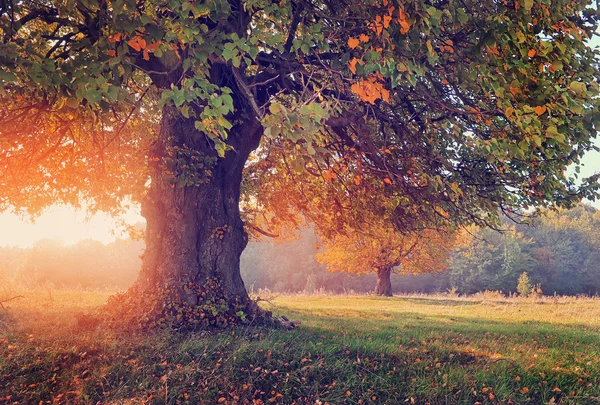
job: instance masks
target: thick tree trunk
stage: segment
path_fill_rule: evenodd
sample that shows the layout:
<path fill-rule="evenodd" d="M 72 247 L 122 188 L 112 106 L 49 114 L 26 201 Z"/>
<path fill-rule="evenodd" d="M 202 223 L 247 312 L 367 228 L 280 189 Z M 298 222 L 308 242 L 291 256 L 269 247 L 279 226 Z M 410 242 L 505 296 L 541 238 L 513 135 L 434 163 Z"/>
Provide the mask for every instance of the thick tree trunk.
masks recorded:
<path fill-rule="evenodd" d="M 391 274 L 392 268 L 390 267 L 385 267 L 377 269 L 377 282 L 375 292 L 376 295 L 383 296 L 392 296 Z"/>
<path fill-rule="evenodd" d="M 240 274 L 240 256 L 247 243 L 247 235 L 240 217 L 239 204 L 242 171 L 250 153 L 258 146 L 262 132 L 258 121 L 239 118 L 229 133 L 227 143 L 234 148 L 218 159 L 213 144 L 206 135 L 196 130 L 193 119 L 185 119 L 175 108 L 166 106 L 163 111 L 159 137 L 150 156 L 151 182 L 150 189 L 141 209 L 147 221 L 145 237 L 146 245 L 141 272 L 132 293 L 138 296 L 138 313 L 151 324 L 171 316 L 179 324 L 189 323 L 202 325 L 234 323 L 236 315 L 242 320 L 258 311 L 249 298 Z"/>

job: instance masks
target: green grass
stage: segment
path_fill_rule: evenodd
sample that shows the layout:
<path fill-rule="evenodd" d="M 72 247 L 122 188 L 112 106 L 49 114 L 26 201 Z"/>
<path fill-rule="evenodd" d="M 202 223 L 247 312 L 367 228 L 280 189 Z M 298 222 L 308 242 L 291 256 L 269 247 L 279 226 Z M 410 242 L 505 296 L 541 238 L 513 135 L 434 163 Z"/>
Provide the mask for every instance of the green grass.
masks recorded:
<path fill-rule="evenodd" d="M 387 298 L 336 296 L 320 297 L 280 296 L 264 306 L 303 324 L 291 332 L 246 327 L 214 333 L 183 335 L 164 331 L 136 336 L 118 336 L 109 331 L 76 329 L 74 318 L 76 312 L 91 310 L 105 301 L 108 295 L 99 293 L 55 292 L 53 302 L 46 293 L 26 293 L 24 298 L 10 302 L 7 312 L 0 309 L 0 403 L 131 404 L 223 403 L 228 404 L 411 404 L 511 404 L 530 403 L 591 404 L 600 402 L 600 301 L 593 299 L 501 299 L 494 297 L 467 298 L 414 296 Z"/>

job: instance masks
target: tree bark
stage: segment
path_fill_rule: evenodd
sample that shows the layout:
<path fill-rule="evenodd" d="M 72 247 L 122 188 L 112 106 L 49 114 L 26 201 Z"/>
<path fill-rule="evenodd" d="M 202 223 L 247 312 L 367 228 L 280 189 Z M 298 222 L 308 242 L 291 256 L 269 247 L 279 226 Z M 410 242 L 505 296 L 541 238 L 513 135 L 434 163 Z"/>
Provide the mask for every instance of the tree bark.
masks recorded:
<path fill-rule="evenodd" d="M 377 270 L 377 282 L 375 292 L 376 295 L 383 296 L 392 296 L 391 275 L 392 267 L 383 267 L 378 269 Z"/>
<path fill-rule="evenodd" d="M 184 118 L 174 107 L 164 106 L 159 135 L 153 146 L 149 157 L 151 181 L 150 189 L 142 206 L 142 213 L 148 222 L 145 234 L 146 247 L 138 280 L 132 293 L 138 296 L 138 316 L 151 323 L 165 318 L 164 307 L 181 323 L 187 322 L 198 323 L 198 316 L 206 323 L 230 323 L 232 316 L 242 310 L 247 315 L 258 310 L 249 298 L 240 274 L 240 256 L 248 241 L 240 215 L 239 206 L 242 171 L 250 153 L 258 147 L 262 131 L 260 123 L 253 119 L 244 119 L 243 115 L 231 121 L 237 123 L 229 132 L 227 143 L 234 148 L 219 159 L 213 145 L 206 135 L 195 129 L 194 118 Z M 211 318 L 214 312 L 223 311 L 222 317 L 216 320 Z"/>

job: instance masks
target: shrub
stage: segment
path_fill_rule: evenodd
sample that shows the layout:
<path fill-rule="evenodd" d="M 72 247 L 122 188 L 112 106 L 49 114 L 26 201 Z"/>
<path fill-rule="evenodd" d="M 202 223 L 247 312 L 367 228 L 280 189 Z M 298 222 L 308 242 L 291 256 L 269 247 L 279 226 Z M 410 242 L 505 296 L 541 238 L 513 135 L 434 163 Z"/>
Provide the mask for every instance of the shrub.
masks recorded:
<path fill-rule="evenodd" d="M 518 293 L 522 296 L 528 296 L 531 294 L 532 290 L 532 285 L 529 277 L 527 273 L 528 272 L 523 272 L 519 277 L 518 281 L 517 288 Z"/>

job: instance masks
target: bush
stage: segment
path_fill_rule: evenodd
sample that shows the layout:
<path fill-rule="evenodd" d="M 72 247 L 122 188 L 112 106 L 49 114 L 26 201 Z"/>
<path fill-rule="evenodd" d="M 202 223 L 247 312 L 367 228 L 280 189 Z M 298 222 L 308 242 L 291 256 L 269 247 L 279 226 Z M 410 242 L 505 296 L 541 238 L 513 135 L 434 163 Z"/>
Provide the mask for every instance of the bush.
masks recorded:
<path fill-rule="evenodd" d="M 529 277 L 527 273 L 528 272 L 523 272 L 519 277 L 518 281 L 517 288 L 518 293 L 522 296 L 528 296 L 531 294 L 532 290 L 532 285 Z"/>

